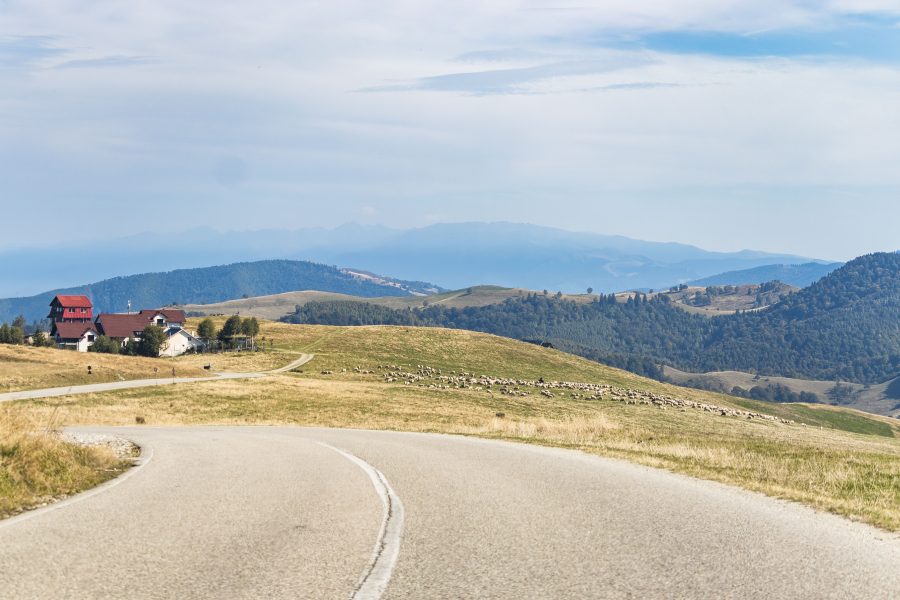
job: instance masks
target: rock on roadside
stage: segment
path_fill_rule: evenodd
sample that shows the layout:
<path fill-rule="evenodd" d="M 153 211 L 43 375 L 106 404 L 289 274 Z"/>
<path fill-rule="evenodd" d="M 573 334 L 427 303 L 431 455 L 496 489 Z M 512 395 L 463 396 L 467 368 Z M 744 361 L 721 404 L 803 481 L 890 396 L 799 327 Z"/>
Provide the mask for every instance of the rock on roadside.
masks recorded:
<path fill-rule="evenodd" d="M 119 437 L 101 434 L 90 434 L 65 431 L 59 433 L 59 438 L 63 441 L 89 447 L 103 447 L 108 448 L 114 452 L 118 458 L 124 460 L 137 458 L 140 454 L 140 447 L 128 440 Z"/>

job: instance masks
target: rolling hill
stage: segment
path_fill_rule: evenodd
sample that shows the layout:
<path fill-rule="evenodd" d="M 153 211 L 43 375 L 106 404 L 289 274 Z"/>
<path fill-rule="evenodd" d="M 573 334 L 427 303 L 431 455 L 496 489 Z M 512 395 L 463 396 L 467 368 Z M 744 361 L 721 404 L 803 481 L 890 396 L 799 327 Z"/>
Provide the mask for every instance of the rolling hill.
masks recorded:
<path fill-rule="evenodd" d="M 809 287 L 791 295 L 768 309 L 712 318 L 686 313 L 664 295 L 634 297 L 623 303 L 613 296 L 581 304 L 551 295 L 534 294 L 483 307 L 449 308 L 436 305 L 409 311 L 361 303 L 325 302 L 307 304 L 288 319 L 295 322 L 330 324 L 408 324 L 470 329 L 521 339 L 544 340 L 563 350 L 660 378 L 659 364 L 690 372 L 739 371 L 795 378 L 850 381 L 862 384 L 879 384 L 900 375 L 900 255 L 883 253 L 857 258 Z"/>
<path fill-rule="evenodd" d="M 199 316 L 233 314 L 276 320 L 283 319 L 295 313 L 297 308 L 313 302 L 358 302 L 362 299 L 358 296 L 314 290 L 307 290 L 254 297 L 243 298 L 208 304 L 187 304 L 178 306 L 192 315 Z M 431 306 L 440 306 L 451 308 L 481 307 L 501 303 L 509 299 L 523 298 L 536 292 L 518 288 L 506 288 L 498 286 L 475 286 L 467 289 L 442 292 L 425 296 L 391 296 L 366 298 L 365 303 L 397 309 L 420 308 Z M 593 301 L 597 296 L 585 295 L 563 295 L 564 299 L 582 303 Z"/>
<path fill-rule="evenodd" d="M 763 376 L 737 371 L 724 371 L 705 373 L 693 373 L 685 372 L 669 367 L 664 367 L 665 380 L 676 384 L 694 388 L 733 394 L 736 387 L 745 390 L 744 396 L 765 399 L 770 387 L 781 386 L 794 394 L 814 394 L 819 402 L 850 407 L 870 413 L 891 416 L 900 416 L 900 378 L 873 385 L 854 383 L 804 379 L 774 376 Z"/>
<path fill-rule="evenodd" d="M 187 303 L 211 303 L 235 298 L 273 294 L 301 289 L 314 289 L 363 297 L 382 296 L 406 296 L 421 295 L 442 291 L 438 287 L 422 282 L 409 282 L 383 277 L 360 271 L 344 269 L 303 261 L 271 260 L 192 269 L 118 277 L 86 285 L 48 291 L 32 297 L 0 299 L 0 321 L 7 321 L 22 313 L 28 320 L 39 320 L 46 316 L 50 300 L 57 294 L 84 294 L 92 299 L 96 312 L 124 312 L 130 301 L 135 308 L 164 306 Z"/>
<path fill-rule="evenodd" d="M 761 285 L 744 285 L 720 290 L 680 286 L 672 290 L 656 293 L 668 296 L 674 305 L 688 312 L 708 316 L 732 314 L 740 310 L 755 310 L 776 303 L 782 295 L 796 292 L 796 288 L 777 282 Z M 361 297 L 344 294 L 314 290 L 304 290 L 277 294 L 236 299 L 213 303 L 184 304 L 179 306 L 191 315 L 198 316 L 233 314 L 276 320 L 284 319 L 295 313 L 297 308 L 313 302 L 359 302 Z M 520 299 L 543 292 L 518 288 L 484 285 L 452 291 L 441 292 L 425 296 L 391 296 L 366 298 L 365 303 L 397 309 L 420 308 L 431 306 L 454 308 L 482 307 L 501 303 L 513 299 Z M 583 304 L 596 301 L 600 296 L 591 294 L 563 294 L 560 299 Z M 618 301 L 624 302 L 635 293 L 624 292 L 616 295 Z"/>
<path fill-rule="evenodd" d="M 775 280 L 761 284 L 727 285 L 702 287 L 682 285 L 663 292 L 658 292 L 656 296 L 665 295 L 670 302 L 685 311 L 710 317 L 732 314 L 742 311 L 753 311 L 762 309 L 780 302 L 786 296 L 795 292 L 799 289 Z"/>

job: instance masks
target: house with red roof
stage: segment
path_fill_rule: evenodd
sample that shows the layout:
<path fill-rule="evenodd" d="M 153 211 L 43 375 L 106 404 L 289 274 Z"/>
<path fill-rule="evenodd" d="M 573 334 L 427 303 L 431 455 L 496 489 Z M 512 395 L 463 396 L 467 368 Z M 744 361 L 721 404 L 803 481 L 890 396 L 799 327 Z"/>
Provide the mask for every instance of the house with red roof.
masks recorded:
<path fill-rule="evenodd" d="M 130 341 L 139 342 L 142 336 L 143 330 L 150 325 L 161 327 L 165 333 L 165 339 L 160 350 L 160 356 L 167 356 L 174 357 L 190 351 L 198 351 L 203 349 L 205 345 L 203 341 L 184 329 L 186 318 L 184 310 L 170 309 L 153 309 L 130 313 L 121 314 L 111 313 L 104 313 L 97 316 L 96 324 L 100 332 L 104 335 L 118 341 L 123 347 Z"/>
<path fill-rule="evenodd" d="M 144 328 L 150 325 L 156 325 L 166 330 L 183 328 L 186 321 L 184 310 L 164 309 L 156 309 L 154 310 L 142 310 L 136 313 L 102 313 L 97 318 L 96 323 L 103 335 L 119 341 L 124 345 L 130 340 L 139 341 Z"/>
<path fill-rule="evenodd" d="M 165 356 L 176 356 L 192 350 L 197 351 L 204 347 L 203 341 L 184 329 L 186 318 L 184 310 L 170 309 L 158 309 L 142 310 L 136 313 L 102 313 L 92 322 L 92 303 L 87 296 L 74 296 L 58 295 L 51 301 L 49 318 L 52 322 L 51 334 L 56 341 L 58 347 L 86 352 L 101 334 L 119 342 L 123 347 L 130 341 L 139 342 L 144 329 L 150 325 L 160 326 L 165 332 L 166 338 L 159 353 Z"/>
<path fill-rule="evenodd" d="M 89 321 L 88 323 L 72 322 L 66 322 L 54 323 L 53 335 L 59 348 L 66 349 L 71 349 L 81 352 L 87 352 L 90 347 L 100 335 L 95 325 Z"/>
<path fill-rule="evenodd" d="M 85 353 L 99 335 L 97 330 L 92 321 L 93 317 L 92 304 L 88 296 L 78 295 L 57 295 L 51 302 L 48 318 L 52 321 L 51 336 L 55 338 L 58 347 L 72 349 Z"/>
<path fill-rule="evenodd" d="M 79 295 L 58 295 L 51 301 L 50 308 L 50 313 L 47 317 L 54 323 L 72 322 L 83 323 L 93 321 L 92 305 L 91 301 L 87 296 Z"/>

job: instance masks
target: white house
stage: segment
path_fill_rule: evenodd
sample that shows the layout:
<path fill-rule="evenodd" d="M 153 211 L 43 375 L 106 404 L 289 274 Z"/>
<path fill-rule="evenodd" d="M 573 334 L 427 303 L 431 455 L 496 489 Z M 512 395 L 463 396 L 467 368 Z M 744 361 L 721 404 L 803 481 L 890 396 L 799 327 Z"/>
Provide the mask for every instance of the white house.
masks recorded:
<path fill-rule="evenodd" d="M 166 339 L 160 350 L 160 356 L 166 356 L 171 357 L 178 356 L 187 352 L 203 350 L 204 342 L 186 330 L 180 327 L 170 327 L 166 332 Z"/>
<path fill-rule="evenodd" d="M 87 352 L 99 336 L 97 329 L 92 323 L 70 322 L 60 322 L 54 324 L 54 337 L 58 347 L 66 349 L 73 349 L 79 352 Z"/>

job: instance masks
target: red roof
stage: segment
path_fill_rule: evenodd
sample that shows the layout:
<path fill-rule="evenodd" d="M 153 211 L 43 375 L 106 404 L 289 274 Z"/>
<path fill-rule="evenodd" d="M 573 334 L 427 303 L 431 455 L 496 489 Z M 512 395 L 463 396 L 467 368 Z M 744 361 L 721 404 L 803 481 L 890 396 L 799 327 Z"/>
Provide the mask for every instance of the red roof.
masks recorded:
<path fill-rule="evenodd" d="M 58 337 L 62 339 L 76 340 L 82 338 L 84 334 L 90 331 L 97 332 L 92 323 L 83 323 L 61 322 L 59 323 L 55 323 L 55 329 Z"/>
<path fill-rule="evenodd" d="M 109 337 L 118 338 L 129 338 L 134 336 L 136 332 L 141 332 L 150 322 L 152 315 L 148 316 L 140 314 L 115 314 L 107 313 L 98 315 L 96 322 L 103 334 Z"/>
<path fill-rule="evenodd" d="M 132 337 L 137 333 L 142 332 L 144 328 L 151 324 L 154 316 L 158 314 L 164 315 L 167 321 L 172 324 L 183 325 L 186 320 L 184 310 L 154 309 L 152 310 L 142 310 L 138 313 L 126 314 L 105 313 L 98 316 L 96 322 L 103 334 L 109 337 L 118 338 L 127 338 Z"/>
<path fill-rule="evenodd" d="M 92 304 L 90 300 L 87 296 L 79 295 L 58 295 L 53 299 L 56 301 L 64 308 L 92 308 Z"/>

